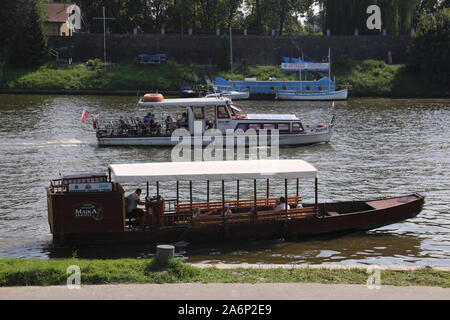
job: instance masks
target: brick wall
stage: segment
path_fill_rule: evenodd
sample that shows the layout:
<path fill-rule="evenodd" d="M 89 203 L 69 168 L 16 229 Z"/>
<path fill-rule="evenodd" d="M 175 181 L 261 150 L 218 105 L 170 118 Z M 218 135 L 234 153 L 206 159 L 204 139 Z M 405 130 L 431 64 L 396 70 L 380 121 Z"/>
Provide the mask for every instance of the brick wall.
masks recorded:
<path fill-rule="evenodd" d="M 328 48 L 331 48 L 332 60 L 339 56 L 357 60 L 366 59 L 377 59 L 387 61 L 388 51 L 392 53 L 393 64 L 405 63 L 410 36 L 319 36 L 279 37 L 248 35 L 233 35 L 233 61 L 237 63 L 246 60 L 248 64 L 274 65 L 280 64 L 282 56 L 289 56 L 298 57 L 301 49 L 311 59 L 317 61 L 328 55 Z M 167 54 L 168 58 L 180 63 L 207 64 L 216 64 L 220 39 L 217 35 L 202 35 L 182 36 L 178 34 L 140 34 L 136 35 L 126 34 L 109 34 L 107 38 L 107 61 L 134 60 L 138 54 L 144 53 L 148 54 L 163 53 Z M 64 57 L 72 56 L 75 61 L 83 61 L 93 58 L 103 59 L 103 34 L 78 34 L 71 37 L 50 37 L 50 45 L 61 52 Z"/>

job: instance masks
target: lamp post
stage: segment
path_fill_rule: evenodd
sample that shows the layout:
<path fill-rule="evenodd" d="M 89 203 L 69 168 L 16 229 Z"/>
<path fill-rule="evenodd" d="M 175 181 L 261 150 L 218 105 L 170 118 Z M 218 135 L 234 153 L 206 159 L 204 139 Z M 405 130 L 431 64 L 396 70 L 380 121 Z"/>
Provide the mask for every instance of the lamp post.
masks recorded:
<path fill-rule="evenodd" d="M 103 21 L 104 37 L 103 41 L 104 53 L 104 58 L 105 70 L 106 68 L 106 20 L 114 20 L 117 18 L 110 18 L 105 16 L 105 6 L 102 7 L 103 17 L 95 17 L 92 19 L 102 19 Z"/>

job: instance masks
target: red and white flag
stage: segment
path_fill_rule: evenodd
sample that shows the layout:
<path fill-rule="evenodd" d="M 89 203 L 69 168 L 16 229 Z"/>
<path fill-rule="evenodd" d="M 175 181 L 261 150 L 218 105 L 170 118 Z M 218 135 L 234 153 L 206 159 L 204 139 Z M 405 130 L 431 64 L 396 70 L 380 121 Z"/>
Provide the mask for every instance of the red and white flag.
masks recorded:
<path fill-rule="evenodd" d="M 331 106 L 333 110 L 335 108 L 335 104 L 333 100 L 332 106 Z"/>
<path fill-rule="evenodd" d="M 81 121 L 84 123 L 85 123 L 87 118 L 89 114 L 89 111 L 85 109 L 84 109 L 81 117 Z"/>

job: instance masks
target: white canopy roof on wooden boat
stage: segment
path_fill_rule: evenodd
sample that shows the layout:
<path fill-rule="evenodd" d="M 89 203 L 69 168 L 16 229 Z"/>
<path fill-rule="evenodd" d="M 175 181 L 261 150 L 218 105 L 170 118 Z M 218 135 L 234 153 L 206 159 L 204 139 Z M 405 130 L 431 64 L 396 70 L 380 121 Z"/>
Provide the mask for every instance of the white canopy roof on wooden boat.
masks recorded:
<path fill-rule="evenodd" d="M 188 162 L 171 162 L 149 163 L 125 164 L 113 164 L 108 166 L 116 182 L 127 182 L 186 181 L 221 181 L 219 180 L 231 181 L 241 179 L 269 179 L 316 178 L 317 170 L 312 165 L 302 160 L 242 160 L 238 161 L 210 161 Z"/>
<path fill-rule="evenodd" d="M 221 97 L 213 97 L 211 98 L 182 98 L 168 99 L 164 99 L 160 102 L 145 102 L 141 99 L 139 102 L 139 105 L 144 106 L 187 106 L 185 107 L 192 106 L 213 106 L 226 105 L 232 102 L 229 98 Z"/>

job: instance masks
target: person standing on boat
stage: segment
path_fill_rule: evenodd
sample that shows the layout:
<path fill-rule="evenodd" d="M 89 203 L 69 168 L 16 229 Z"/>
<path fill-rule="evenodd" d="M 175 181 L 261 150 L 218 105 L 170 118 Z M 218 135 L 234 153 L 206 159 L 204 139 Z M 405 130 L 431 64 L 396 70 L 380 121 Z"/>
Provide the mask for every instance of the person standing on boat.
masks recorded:
<path fill-rule="evenodd" d="M 172 116 L 167 116 L 166 121 L 165 119 L 166 127 L 166 135 L 170 135 L 174 129 L 174 123 L 171 117 Z"/>
<path fill-rule="evenodd" d="M 187 113 L 185 112 L 184 111 L 181 118 L 177 120 L 177 123 L 178 127 L 186 127 L 187 125 Z"/>
<path fill-rule="evenodd" d="M 147 203 L 148 202 L 143 202 L 140 200 L 140 196 L 142 192 L 142 190 L 138 188 L 135 192 L 131 194 L 126 197 L 127 201 L 126 211 L 126 215 L 128 219 L 134 218 L 139 220 L 139 223 L 140 227 L 144 228 L 145 224 L 145 218 L 146 214 L 145 210 L 142 209 L 137 207 L 139 205 L 146 205 Z"/>

